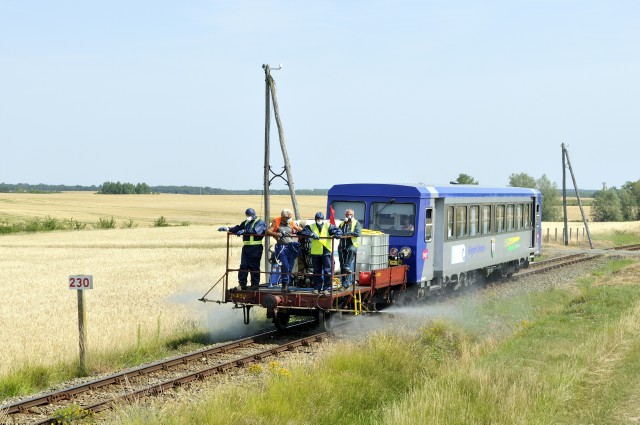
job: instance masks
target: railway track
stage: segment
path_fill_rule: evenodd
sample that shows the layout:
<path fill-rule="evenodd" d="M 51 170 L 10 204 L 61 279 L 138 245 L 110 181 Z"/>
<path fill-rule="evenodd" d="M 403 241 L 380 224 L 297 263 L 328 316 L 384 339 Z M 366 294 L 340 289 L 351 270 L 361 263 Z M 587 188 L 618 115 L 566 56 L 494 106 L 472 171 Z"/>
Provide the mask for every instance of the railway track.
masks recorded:
<path fill-rule="evenodd" d="M 55 414 L 57 410 L 74 405 L 80 406 L 82 412 L 88 416 L 110 408 L 116 403 L 133 401 L 144 397 L 156 395 L 168 390 L 216 375 L 221 374 L 275 357 L 281 353 L 322 341 L 330 337 L 330 332 L 321 332 L 297 338 L 303 332 L 308 332 L 310 322 L 304 322 L 288 327 L 286 332 L 275 330 L 214 347 L 160 361 L 112 375 L 79 385 L 1 406 L 0 412 L 10 419 L 9 423 L 52 424 L 60 423 Z M 537 262 L 513 275 L 510 279 L 520 279 L 531 275 L 544 273 L 560 268 L 601 258 L 606 254 L 600 253 L 577 253 Z M 613 247 L 608 250 L 640 250 L 640 245 L 629 245 L 622 247 Z M 277 339 L 286 339 L 281 343 L 277 343 Z"/>
<path fill-rule="evenodd" d="M 519 272 L 511 277 L 513 279 L 521 279 L 536 274 L 540 274 L 548 272 L 552 270 L 573 265 L 578 263 L 591 261 L 603 257 L 603 254 L 574 254 L 543 261 L 538 263 L 535 263 L 527 269 L 523 269 Z"/>
<path fill-rule="evenodd" d="M 276 330 L 187 354 L 167 359 L 72 387 L 19 401 L 8 405 L 0 406 L 0 411 L 14 424 L 57 424 L 60 420 L 55 411 L 72 406 L 79 406 L 83 415 L 90 416 L 111 407 L 116 403 L 137 400 L 144 397 L 156 395 L 168 390 L 216 375 L 221 374 L 275 357 L 286 351 L 292 351 L 299 347 L 310 345 L 331 337 L 328 332 L 317 332 L 301 337 L 295 337 L 303 332 L 308 332 L 310 322 L 290 326 L 287 333 Z M 284 342 L 274 342 L 280 339 Z"/>
<path fill-rule="evenodd" d="M 640 250 L 640 244 L 631 244 L 633 245 L 628 245 L 616 247 L 606 248 L 608 250 L 617 250 L 632 251 L 636 251 Z"/>

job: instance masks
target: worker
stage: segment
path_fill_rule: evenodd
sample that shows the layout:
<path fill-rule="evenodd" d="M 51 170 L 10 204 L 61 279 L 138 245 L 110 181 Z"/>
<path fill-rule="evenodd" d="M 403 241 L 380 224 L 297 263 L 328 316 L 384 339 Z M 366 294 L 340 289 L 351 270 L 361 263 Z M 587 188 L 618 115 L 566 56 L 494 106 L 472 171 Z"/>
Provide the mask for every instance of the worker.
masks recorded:
<path fill-rule="evenodd" d="M 251 273 L 251 280 L 250 290 L 258 290 L 260 282 L 260 264 L 263 252 L 263 240 L 266 227 L 266 223 L 261 219 L 256 216 L 256 212 L 252 207 L 245 210 L 246 218 L 243 222 L 230 228 L 226 227 L 220 227 L 218 231 L 227 231 L 232 234 L 243 237 L 243 247 L 241 253 L 241 261 L 238 273 L 239 288 L 242 290 L 247 290 L 247 280 L 249 272 Z"/>
<path fill-rule="evenodd" d="M 286 208 L 281 211 L 281 215 L 273 220 L 266 232 L 266 234 L 275 238 L 276 242 L 274 249 L 274 256 L 276 261 L 281 263 L 281 274 L 282 292 L 291 292 L 290 286 L 292 269 L 294 264 L 295 259 L 299 256 L 301 243 L 297 242 L 295 234 L 301 231 L 302 227 L 295 223 L 292 217 L 292 211 Z"/>
<path fill-rule="evenodd" d="M 312 294 L 318 294 L 329 295 L 331 290 L 333 243 L 330 237 L 340 237 L 342 233 L 340 229 L 333 224 L 324 221 L 324 214 L 318 211 L 315 215 L 315 221 L 304 227 L 300 234 L 312 238 L 310 254 L 311 256 L 314 276 L 313 278 L 314 284 Z"/>
<path fill-rule="evenodd" d="M 339 248 L 339 256 L 341 268 L 341 279 L 342 285 L 345 289 L 349 288 L 353 281 L 354 261 L 357 250 L 358 244 L 357 238 L 362 235 L 362 229 L 360 223 L 354 218 L 354 210 L 348 208 L 345 212 L 345 219 L 340 225 L 340 229 L 344 237 L 340 239 Z"/>

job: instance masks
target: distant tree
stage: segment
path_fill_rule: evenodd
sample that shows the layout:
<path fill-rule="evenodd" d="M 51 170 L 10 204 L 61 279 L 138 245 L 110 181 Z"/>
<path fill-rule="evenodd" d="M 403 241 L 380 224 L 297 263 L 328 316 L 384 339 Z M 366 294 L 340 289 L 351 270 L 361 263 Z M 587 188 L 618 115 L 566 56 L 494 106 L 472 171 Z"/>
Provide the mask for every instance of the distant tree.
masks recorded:
<path fill-rule="evenodd" d="M 149 194 L 151 193 L 150 188 L 146 183 L 138 183 L 135 188 L 135 193 L 138 194 Z"/>
<path fill-rule="evenodd" d="M 622 217 L 623 221 L 632 221 L 636 220 L 638 215 L 637 210 L 637 202 L 634 197 L 632 192 L 623 186 L 622 188 L 617 191 L 618 198 L 620 199 Z"/>
<path fill-rule="evenodd" d="M 543 221 L 560 221 L 561 217 L 559 194 L 557 184 L 550 181 L 546 175 L 544 175 L 536 181 L 537 188 L 541 193 L 543 198 L 542 205 L 542 211 L 541 213 Z"/>
<path fill-rule="evenodd" d="M 640 180 L 633 182 L 628 181 L 622 186 L 622 190 L 626 190 L 631 198 L 626 207 L 624 201 L 622 209 L 628 208 L 632 210 L 632 211 L 626 214 L 630 217 L 629 220 L 640 220 Z"/>
<path fill-rule="evenodd" d="M 461 172 L 455 182 L 457 184 L 479 185 L 479 182 L 469 175 Z"/>
<path fill-rule="evenodd" d="M 523 172 L 524 173 L 512 174 L 509 177 L 509 186 L 514 187 L 533 188 L 537 188 L 536 180 L 531 176 Z"/>
<path fill-rule="evenodd" d="M 591 214 L 592 220 L 597 222 L 616 221 L 623 221 L 623 216 L 621 208 L 622 206 L 620 199 L 615 188 L 608 188 L 604 187 L 603 189 L 595 194 L 591 210 Z"/>
<path fill-rule="evenodd" d="M 106 194 L 145 194 L 150 193 L 150 187 L 145 183 L 139 183 L 135 186 L 131 183 L 111 182 L 107 181 L 102 184 L 102 187 L 99 193 Z"/>

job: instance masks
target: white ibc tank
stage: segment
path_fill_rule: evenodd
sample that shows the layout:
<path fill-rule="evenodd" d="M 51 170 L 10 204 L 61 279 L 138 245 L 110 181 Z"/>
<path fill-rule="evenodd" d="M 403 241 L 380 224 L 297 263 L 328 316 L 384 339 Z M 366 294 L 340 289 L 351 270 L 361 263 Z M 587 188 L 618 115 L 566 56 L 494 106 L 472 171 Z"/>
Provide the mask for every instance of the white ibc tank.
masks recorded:
<path fill-rule="evenodd" d="M 357 251 L 357 259 L 356 272 L 365 271 L 369 271 L 388 267 L 389 235 L 382 232 L 372 231 L 363 228 L 362 236 L 358 239 L 359 245 Z"/>

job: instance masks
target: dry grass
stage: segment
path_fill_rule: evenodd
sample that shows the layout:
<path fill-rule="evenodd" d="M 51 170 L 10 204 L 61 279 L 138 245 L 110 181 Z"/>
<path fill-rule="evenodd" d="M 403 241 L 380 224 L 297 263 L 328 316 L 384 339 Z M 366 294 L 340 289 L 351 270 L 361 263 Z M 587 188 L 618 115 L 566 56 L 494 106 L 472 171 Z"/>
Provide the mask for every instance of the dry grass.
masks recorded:
<path fill-rule="evenodd" d="M 244 217 L 244 209 L 252 205 L 258 212 L 261 200 L 259 196 L 184 196 L 178 195 L 108 196 L 77 192 L 57 194 L 0 194 L 1 215 L 15 219 L 48 216 L 91 221 L 106 215 L 148 224 L 161 215 L 174 222 L 188 221 L 199 225 L 160 228 L 140 227 L 133 229 L 93 230 L 4 235 L 0 237 L 0 327 L 3 343 L 0 347 L 0 376 L 28 361 L 43 364 L 77 357 L 78 343 L 76 294 L 67 287 L 68 275 L 89 274 L 94 276 L 94 290 L 86 291 L 88 348 L 97 352 L 135 346 L 139 327 L 143 338 L 150 338 L 168 335 L 186 326 L 206 325 L 208 316 L 215 309 L 230 310 L 228 305 L 203 304 L 197 300 L 224 274 L 226 235 L 215 230 L 219 225 L 239 223 Z M 325 209 L 326 197 L 298 197 L 303 215 L 312 217 L 316 211 Z M 277 212 L 290 204 L 286 195 L 272 198 L 272 210 Z M 231 238 L 235 249 L 230 260 L 233 268 L 239 261 L 240 240 Z"/>

